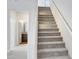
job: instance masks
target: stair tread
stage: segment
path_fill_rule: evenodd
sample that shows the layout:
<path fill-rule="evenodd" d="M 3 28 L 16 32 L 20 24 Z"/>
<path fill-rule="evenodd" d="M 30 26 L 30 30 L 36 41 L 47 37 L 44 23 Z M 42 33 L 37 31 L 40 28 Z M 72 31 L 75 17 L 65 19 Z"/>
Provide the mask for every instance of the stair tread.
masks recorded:
<path fill-rule="evenodd" d="M 58 31 L 38 31 L 41 32 L 60 32 Z"/>
<path fill-rule="evenodd" d="M 38 16 L 39 18 L 42 17 L 48 17 L 55 18 L 53 16 L 49 15 L 42 15 Z"/>
<path fill-rule="evenodd" d="M 40 16 L 52 16 L 53 18 L 53 15 L 37 15 Z"/>
<path fill-rule="evenodd" d="M 53 29 L 59 29 L 56 27 L 52 28 L 39 28 L 39 30 L 42 29 L 48 29 L 46 30 Z"/>
<path fill-rule="evenodd" d="M 57 31 L 51 31 L 47 32 L 49 31 L 44 32 L 46 31 L 42 31 L 37 33 L 61 33 Z"/>
<path fill-rule="evenodd" d="M 46 23 L 48 22 L 44 23 L 43 21 L 43 23 L 39 23 L 39 25 L 47 25 L 51 24 L 52 25 L 56 25 L 56 23 L 50 22 Z M 40 22 L 40 21 L 39 20 L 39 22 Z"/>
<path fill-rule="evenodd" d="M 55 21 L 54 19 L 46 19 L 48 20 L 44 19 L 46 20 L 42 19 L 38 19 L 38 21 L 46 21 L 44 22 L 48 21 L 46 22 Z"/>
<path fill-rule="evenodd" d="M 40 21 L 38 22 L 45 23 L 57 23 L 55 21 L 51 22 L 45 21 Z"/>
<path fill-rule="evenodd" d="M 48 38 L 38 38 L 38 42 L 52 42 L 63 41 L 62 38 L 58 39 Z"/>
<path fill-rule="evenodd" d="M 41 49 L 37 51 L 40 52 L 50 52 L 53 51 L 51 52 L 55 51 L 53 52 L 58 51 L 67 51 L 67 49 L 65 48 L 52 48 L 50 49 Z"/>
<path fill-rule="evenodd" d="M 60 44 L 65 42 L 62 41 L 58 41 L 54 42 L 40 42 L 37 44 Z"/>
<path fill-rule="evenodd" d="M 55 24 L 47 24 L 43 23 L 45 24 L 38 24 L 41 26 L 58 26 Z"/>
<path fill-rule="evenodd" d="M 55 22 L 55 20 L 52 16 L 51 18 L 47 17 L 48 18 L 44 17 L 40 17 L 39 16 L 38 21 L 46 21 L 51 22 L 49 21 Z"/>
<path fill-rule="evenodd" d="M 39 25 L 39 29 L 58 29 L 58 27 L 49 26 L 45 26 L 41 27 Z"/>
<path fill-rule="evenodd" d="M 40 36 L 37 38 L 63 38 L 60 36 Z"/>

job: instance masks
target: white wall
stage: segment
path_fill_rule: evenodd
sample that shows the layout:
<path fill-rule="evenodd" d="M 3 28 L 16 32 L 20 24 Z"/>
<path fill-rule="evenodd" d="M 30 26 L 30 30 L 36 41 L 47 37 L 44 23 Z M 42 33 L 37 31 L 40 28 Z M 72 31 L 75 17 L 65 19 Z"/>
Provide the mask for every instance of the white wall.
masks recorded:
<path fill-rule="evenodd" d="M 14 11 L 10 11 L 10 50 L 12 50 L 16 44 L 15 38 L 16 39 L 17 38 L 16 35 L 17 31 L 16 30 L 16 24 L 17 26 L 16 19 L 16 12 Z"/>
<path fill-rule="evenodd" d="M 61 13 L 63 15 L 70 27 L 71 29 L 72 27 L 72 0 L 60 0 L 62 1 L 58 0 L 53 0 L 57 6 Z"/>
<path fill-rule="evenodd" d="M 37 15 L 38 11 L 37 13 L 38 9 L 37 11 L 38 7 L 37 2 L 38 4 L 37 0 L 8 0 L 8 13 L 10 9 L 11 10 L 17 11 L 21 12 L 19 11 L 24 12 L 28 12 L 29 13 L 29 17 L 28 26 L 29 24 L 28 29 L 28 39 L 27 52 L 25 53 L 27 53 L 26 57 L 28 58 L 26 59 L 37 59 L 37 25 L 38 27 L 37 22 L 38 24 L 37 19 L 38 13 Z M 8 37 L 8 41 L 7 39 L 8 43 L 10 39 L 11 37 L 11 35 L 9 39 Z M 11 20 L 9 19 L 8 24 L 9 22 L 9 26 L 10 25 L 9 21 Z M 9 18 L 9 16 L 7 17 Z M 15 3 L 15 1 L 16 1 L 16 2 Z M 9 33 L 10 33 L 10 32 L 9 31 Z M 9 47 L 9 44 L 8 45 Z"/>
<path fill-rule="evenodd" d="M 19 29 L 22 29 L 21 33 L 24 32 L 24 24 L 28 25 L 27 24 L 27 20 L 29 20 L 29 13 L 27 12 L 22 13 L 24 12 L 16 12 L 17 18 L 18 23 L 21 24 L 22 28 Z M 27 25 L 25 28 L 25 32 L 27 32 Z"/>
<path fill-rule="evenodd" d="M 67 49 L 68 49 L 69 55 L 71 58 L 72 56 L 72 35 L 71 31 L 63 19 L 59 12 L 60 10 L 61 13 L 64 17 L 67 22 L 72 29 L 71 25 L 72 27 L 72 21 L 71 16 L 72 18 L 71 5 L 71 0 L 60 0 L 62 1 L 58 0 L 53 0 L 55 2 L 56 6 L 54 4 L 52 1 L 52 0 L 50 0 L 50 5 L 52 13 L 54 17 L 59 28 L 59 32 L 60 31 L 64 41 Z M 58 9 L 56 7 L 57 5 Z M 59 11 L 58 10 L 59 8 Z"/>
<path fill-rule="evenodd" d="M 49 0 L 38 0 L 38 6 L 43 7 L 48 7 L 49 5 Z"/>
<path fill-rule="evenodd" d="M 10 22 L 9 17 L 10 17 L 9 13 L 9 9 L 7 12 L 7 52 L 9 52 L 10 48 Z"/>

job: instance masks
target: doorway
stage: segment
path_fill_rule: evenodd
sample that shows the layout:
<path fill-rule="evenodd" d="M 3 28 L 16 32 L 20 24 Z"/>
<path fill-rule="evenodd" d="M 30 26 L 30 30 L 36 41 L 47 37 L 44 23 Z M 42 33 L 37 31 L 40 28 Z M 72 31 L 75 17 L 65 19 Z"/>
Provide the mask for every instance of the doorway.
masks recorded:
<path fill-rule="evenodd" d="M 27 28 L 28 26 L 27 27 L 28 14 L 24 12 L 17 12 L 17 19 L 18 21 L 17 26 L 18 24 L 17 30 L 18 34 L 19 44 L 27 44 L 28 40 L 28 36 L 27 38 L 28 34 Z"/>
<path fill-rule="evenodd" d="M 28 21 L 29 19 L 28 12 L 16 11 L 10 11 L 10 28 L 11 32 L 10 30 L 11 37 L 11 41 L 10 39 L 11 43 L 11 48 L 12 48 L 19 45 L 23 44 L 27 44 L 28 42 L 28 29 L 27 31 L 28 27 Z"/>

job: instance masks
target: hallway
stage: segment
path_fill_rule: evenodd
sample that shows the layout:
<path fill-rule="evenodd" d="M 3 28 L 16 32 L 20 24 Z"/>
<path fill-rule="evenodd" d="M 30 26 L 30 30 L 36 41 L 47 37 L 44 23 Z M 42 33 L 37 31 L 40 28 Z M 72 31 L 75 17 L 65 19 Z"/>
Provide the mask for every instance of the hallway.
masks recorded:
<path fill-rule="evenodd" d="M 14 49 L 7 53 L 7 58 L 10 59 L 27 59 L 27 45 L 26 44 L 24 45 L 20 45 L 15 47 Z"/>
<path fill-rule="evenodd" d="M 8 8 L 7 10 L 8 14 L 7 19 L 8 17 L 8 29 L 7 33 L 8 31 L 7 48 L 7 58 L 10 59 L 71 59 L 72 57 L 72 29 L 71 25 L 72 27 L 71 20 L 72 22 L 71 15 L 71 3 L 69 1 L 71 0 L 58 1 L 60 0 L 16 0 L 18 1 L 12 0 L 8 0 Z"/>

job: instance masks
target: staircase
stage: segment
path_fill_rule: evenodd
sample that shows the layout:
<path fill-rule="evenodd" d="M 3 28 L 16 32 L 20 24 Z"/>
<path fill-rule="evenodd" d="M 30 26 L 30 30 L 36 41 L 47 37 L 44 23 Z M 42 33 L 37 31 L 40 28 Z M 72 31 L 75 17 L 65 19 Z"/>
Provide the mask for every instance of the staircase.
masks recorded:
<path fill-rule="evenodd" d="M 63 37 L 62 39 L 61 33 L 60 33 L 54 18 L 51 12 L 49 7 L 39 7 L 38 10 L 38 25 L 39 23 L 38 28 L 39 26 L 38 33 L 38 59 L 70 59 L 68 55 L 68 51 L 65 47 L 65 43 L 63 41 Z"/>

